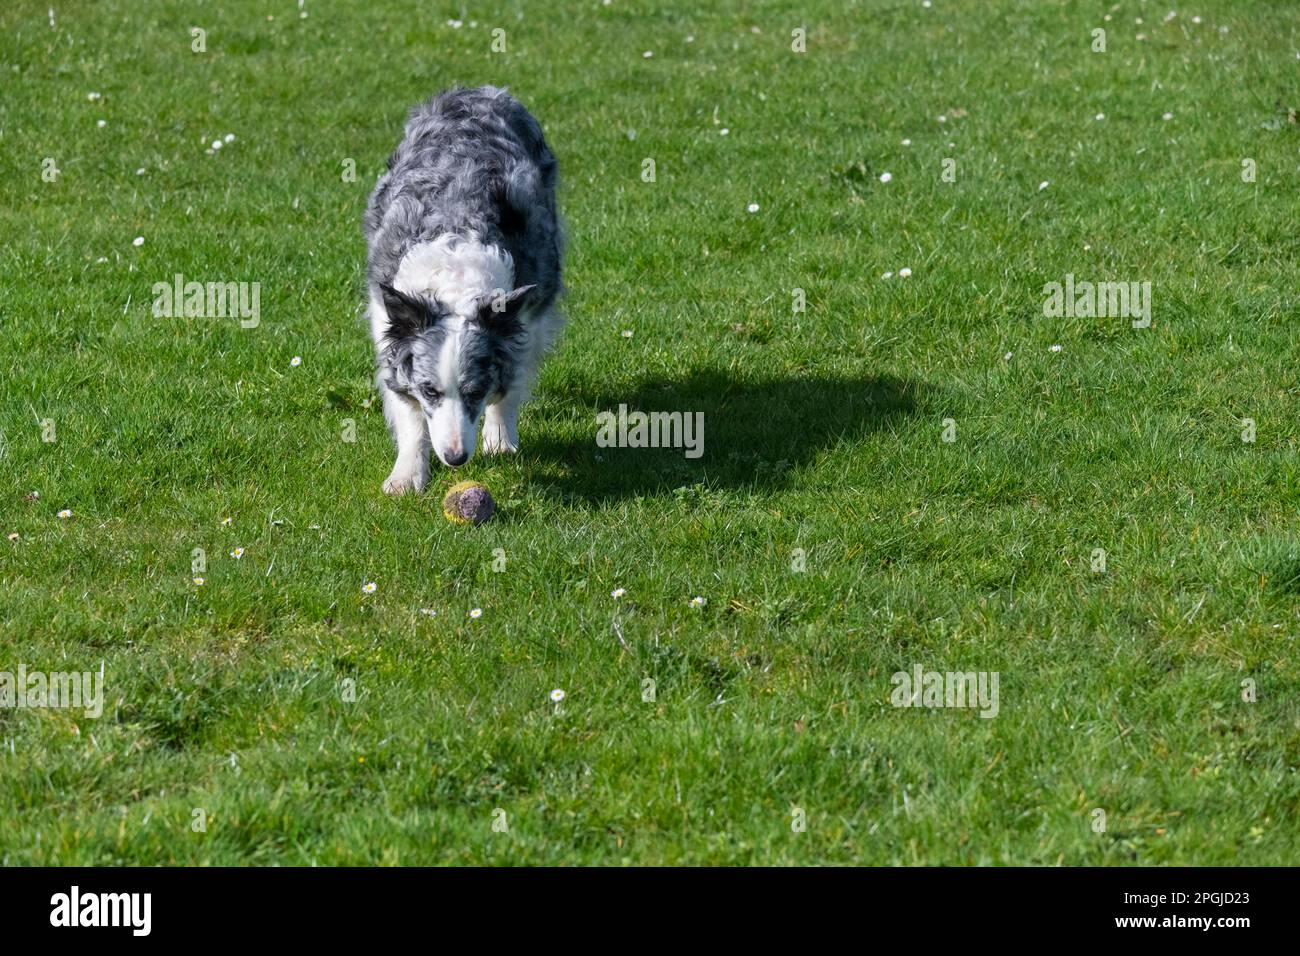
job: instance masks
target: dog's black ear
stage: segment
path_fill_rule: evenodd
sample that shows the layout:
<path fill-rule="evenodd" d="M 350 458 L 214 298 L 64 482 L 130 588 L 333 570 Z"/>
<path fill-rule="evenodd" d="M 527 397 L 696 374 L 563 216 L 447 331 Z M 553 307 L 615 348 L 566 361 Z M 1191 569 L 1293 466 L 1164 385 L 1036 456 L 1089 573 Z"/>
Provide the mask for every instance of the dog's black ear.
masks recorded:
<path fill-rule="evenodd" d="M 491 330 L 504 335 L 514 334 L 520 329 L 519 316 L 526 294 L 535 288 L 537 284 L 529 284 L 510 291 L 497 290 L 479 300 L 477 320 Z"/>
<path fill-rule="evenodd" d="M 419 296 L 413 296 L 398 290 L 389 284 L 381 283 L 379 287 L 388 320 L 387 338 L 398 340 L 413 336 L 436 324 L 441 315 L 439 310 L 434 304 Z"/>

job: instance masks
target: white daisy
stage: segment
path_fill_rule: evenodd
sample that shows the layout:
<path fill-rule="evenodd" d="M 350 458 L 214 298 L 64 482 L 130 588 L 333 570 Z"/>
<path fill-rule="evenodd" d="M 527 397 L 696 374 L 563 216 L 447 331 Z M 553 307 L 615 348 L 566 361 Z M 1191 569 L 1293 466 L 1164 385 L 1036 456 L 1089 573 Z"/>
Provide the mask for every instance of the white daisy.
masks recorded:
<path fill-rule="evenodd" d="M 912 271 L 909 267 L 905 267 L 900 269 L 898 273 L 899 277 L 904 278 L 908 278 L 912 275 Z"/>
<path fill-rule="evenodd" d="M 132 245 L 135 247 L 142 247 L 145 241 L 143 236 L 138 236 L 133 239 Z"/>
<path fill-rule="evenodd" d="M 1045 190 L 1049 185 L 1049 181 L 1042 181 L 1038 187 L 1039 191 Z"/>
<path fill-rule="evenodd" d="M 759 203 L 750 203 L 747 207 L 747 211 L 752 214 L 758 212 L 760 208 Z"/>
<path fill-rule="evenodd" d="M 480 619 L 483 613 L 482 609 L 477 607 L 472 609 L 469 613 L 470 618 L 475 620 Z"/>
<path fill-rule="evenodd" d="M 19 533 L 13 532 L 14 533 L 9 533 L 7 537 L 9 541 L 17 541 L 19 538 Z"/>
<path fill-rule="evenodd" d="M 368 582 L 363 585 L 361 590 L 366 594 L 373 594 L 377 589 L 377 584 L 374 582 Z"/>
<path fill-rule="evenodd" d="M 230 557 L 236 560 L 240 560 L 245 553 L 243 547 L 237 547 L 230 552 Z"/>
<path fill-rule="evenodd" d="M 1050 352 L 1057 353 L 1062 351 L 1062 346 L 1059 344 L 1053 344 L 1050 348 Z"/>
<path fill-rule="evenodd" d="M 194 585 L 201 586 L 205 583 L 205 579 L 202 577 L 194 577 L 193 580 Z"/>
<path fill-rule="evenodd" d="M 880 174 L 879 181 L 882 183 L 889 183 L 892 179 L 892 174 L 887 171 Z"/>
<path fill-rule="evenodd" d="M 611 597 L 615 599 L 622 598 L 626 593 L 626 588 L 618 587 L 611 591 Z"/>
<path fill-rule="evenodd" d="M 564 690 L 557 688 L 550 692 L 549 697 L 551 701 L 558 704 L 565 699 L 566 695 Z"/>
<path fill-rule="evenodd" d="M 60 519 L 66 519 L 72 517 L 72 511 L 68 509 L 63 509 L 58 512 L 57 515 Z"/>
<path fill-rule="evenodd" d="M 302 358 L 299 356 L 293 356 L 290 361 L 291 367 L 299 367 L 302 362 Z"/>
<path fill-rule="evenodd" d="M 701 596 L 695 596 L 688 602 L 691 607 L 699 608 L 704 606 L 707 604 L 707 600 Z"/>

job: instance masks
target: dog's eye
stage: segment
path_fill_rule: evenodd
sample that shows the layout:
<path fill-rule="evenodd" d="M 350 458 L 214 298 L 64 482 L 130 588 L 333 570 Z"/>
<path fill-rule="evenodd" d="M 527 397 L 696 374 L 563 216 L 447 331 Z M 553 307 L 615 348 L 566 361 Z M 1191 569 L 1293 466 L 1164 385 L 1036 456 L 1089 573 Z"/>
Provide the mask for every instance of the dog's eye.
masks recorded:
<path fill-rule="evenodd" d="M 440 401 L 442 397 L 442 393 L 432 386 L 426 385 L 421 385 L 421 394 L 428 400 L 432 402 Z"/>

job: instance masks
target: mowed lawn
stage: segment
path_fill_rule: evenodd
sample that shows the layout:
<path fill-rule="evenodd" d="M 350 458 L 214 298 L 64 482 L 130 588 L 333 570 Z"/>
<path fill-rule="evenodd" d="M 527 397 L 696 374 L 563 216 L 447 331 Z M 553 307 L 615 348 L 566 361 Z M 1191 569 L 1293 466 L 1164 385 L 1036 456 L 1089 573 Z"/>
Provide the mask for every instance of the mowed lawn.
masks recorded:
<path fill-rule="evenodd" d="M 0 671 L 104 671 L 104 715 L 72 709 L 0 709 L 0 864 L 1285 864 L 1300 861 L 1300 531 L 1300 124 L 1300 16 L 1294 3 L 1204 0 L 1190 7 L 1150 2 L 652 2 L 325 2 L 137 2 L 4 4 L 0 25 Z M 379 491 L 392 463 L 363 320 L 363 207 L 412 103 L 452 84 L 505 84 L 540 118 L 561 165 L 569 326 L 521 420 L 522 453 L 437 473 L 427 494 L 393 501 Z M 619 408 L 705 413 L 704 451 L 596 447 L 597 413 Z M 998 712 L 892 707 L 892 674 L 915 669 L 999 674 Z M 1075 280 L 1151 283 L 1151 327 L 1120 317 L 1046 317 L 1044 285 Z M 261 321 L 154 316 L 154 283 L 258 282 Z M 501 510 L 479 529 L 446 522 L 440 495 L 463 477 L 487 483 Z"/>

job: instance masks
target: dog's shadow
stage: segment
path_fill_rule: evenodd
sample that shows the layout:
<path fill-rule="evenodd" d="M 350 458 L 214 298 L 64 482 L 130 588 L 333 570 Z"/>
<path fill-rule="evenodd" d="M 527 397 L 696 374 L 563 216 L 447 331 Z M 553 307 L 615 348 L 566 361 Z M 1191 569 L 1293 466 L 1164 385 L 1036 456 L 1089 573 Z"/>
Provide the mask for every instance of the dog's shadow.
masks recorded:
<path fill-rule="evenodd" d="M 671 492 L 701 484 L 714 488 L 768 488 L 784 486 L 796 470 L 841 442 L 850 443 L 873 431 L 887 429 L 916 411 L 921 391 L 917 383 L 886 376 L 858 377 L 820 374 L 739 379 L 722 370 L 706 369 L 673 379 L 651 379 L 626 388 L 556 388 L 551 398 L 579 411 L 568 426 L 548 428 L 529 442 L 529 449 L 543 465 L 532 479 L 564 497 L 597 501 Z M 685 448 L 603 447 L 597 443 L 599 413 L 610 412 L 617 418 L 621 404 L 629 412 L 703 413 L 702 455 L 687 458 Z"/>

